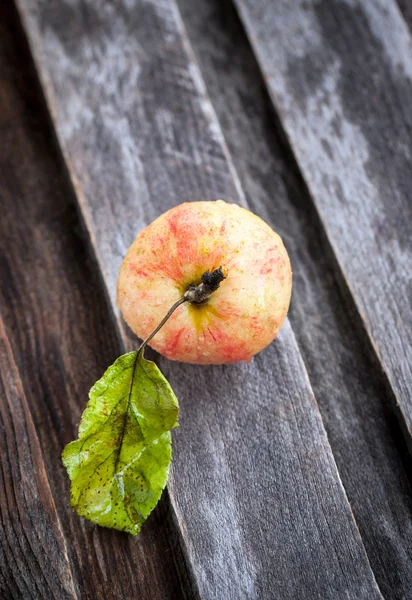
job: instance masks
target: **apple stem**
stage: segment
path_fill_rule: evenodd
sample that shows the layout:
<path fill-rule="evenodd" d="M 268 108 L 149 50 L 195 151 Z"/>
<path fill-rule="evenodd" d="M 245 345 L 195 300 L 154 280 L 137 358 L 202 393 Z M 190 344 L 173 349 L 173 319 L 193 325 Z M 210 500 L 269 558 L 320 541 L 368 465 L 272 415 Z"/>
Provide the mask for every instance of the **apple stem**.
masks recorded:
<path fill-rule="evenodd" d="M 212 272 L 207 271 L 203 274 L 201 282 L 199 285 L 192 284 L 182 297 L 174 303 L 162 320 L 149 336 L 143 341 L 137 351 L 139 353 L 143 353 L 144 349 L 156 334 L 163 326 L 179 306 L 185 302 L 200 304 L 204 302 L 219 288 L 220 284 L 227 276 L 227 269 L 220 267 Z"/>
<path fill-rule="evenodd" d="M 198 304 L 205 302 L 212 294 L 215 291 L 219 288 L 220 284 L 227 276 L 227 269 L 220 267 L 212 272 L 207 271 L 203 274 L 201 282 L 198 286 L 192 284 L 183 296 L 189 301 Z"/>
<path fill-rule="evenodd" d="M 189 300 L 184 296 L 174 303 L 165 316 L 158 325 L 153 331 L 142 343 L 138 349 L 138 353 L 143 351 L 146 346 L 156 334 L 163 326 L 178 307 L 182 304 Z"/>

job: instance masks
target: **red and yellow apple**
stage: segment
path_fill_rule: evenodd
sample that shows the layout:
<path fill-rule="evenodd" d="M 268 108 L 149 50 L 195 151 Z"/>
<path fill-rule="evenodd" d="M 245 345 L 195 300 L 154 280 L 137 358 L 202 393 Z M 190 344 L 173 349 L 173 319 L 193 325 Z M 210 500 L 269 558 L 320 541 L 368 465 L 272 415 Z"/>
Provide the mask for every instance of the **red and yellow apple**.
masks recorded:
<path fill-rule="evenodd" d="M 140 338 L 145 339 L 152 332 L 175 302 L 183 296 L 192 283 L 199 284 L 204 273 L 211 272 L 220 267 L 227 276 L 210 298 L 202 304 L 185 303 L 180 306 L 151 341 L 149 345 L 169 359 L 192 363 L 215 364 L 249 361 L 253 355 L 265 348 L 277 335 L 287 314 L 291 295 L 292 275 L 289 257 L 281 239 L 263 220 L 244 208 L 219 200 L 184 203 L 166 212 L 141 231 L 129 249 L 120 269 L 117 287 L 118 305 L 126 322 Z"/>

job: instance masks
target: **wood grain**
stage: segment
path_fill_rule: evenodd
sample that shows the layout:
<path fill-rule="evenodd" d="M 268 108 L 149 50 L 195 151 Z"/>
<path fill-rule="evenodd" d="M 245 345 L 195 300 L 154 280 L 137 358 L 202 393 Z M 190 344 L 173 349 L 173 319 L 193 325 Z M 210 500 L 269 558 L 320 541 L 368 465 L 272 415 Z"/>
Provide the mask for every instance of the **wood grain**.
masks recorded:
<path fill-rule="evenodd" d="M 63 546 L 56 532 L 60 519 L 78 597 L 84 599 L 169 599 L 196 598 L 184 562 L 167 494 L 138 539 L 95 527 L 79 518 L 69 507 L 69 481 L 60 459 L 63 446 L 75 437 L 80 416 L 86 403 L 89 388 L 122 351 L 94 262 L 89 255 L 81 232 L 71 186 L 67 179 L 26 42 L 12 3 L 2 3 L 0 9 L 0 129 L 2 143 L 0 147 L 0 306 L 7 334 L 21 377 L 37 436 L 39 440 L 55 505 L 53 509 L 34 435 L 20 387 L 16 397 L 10 379 L 8 396 L 0 395 L 0 403 L 7 436 L 0 435 L 2 476 L 0 499 L 3 522 L 1 533 L 1 578 L 9 585 L 2 598 L 44 599 L 65 597 L 65 588 L 57 588 L 59 581 L 69 589 L 62 576 Z M 14 378 L 13 368 L 5 365 L 2 376 Z M 41 531 L 48 525 L 47 539 L 40 539 Z M 42 497 L 36 496 L 36 481 Z M 14 499 L 10 482 L 16 487 Z M 41 504 L 47 520 L 42 517 Z M 21 564 L 20 577 L 16 571 Z"/>
<path fill-rule="evenodd" d="M 302 0 L 254 3 L 250 0 L 235 0 L 257 55 L 269 89 L 343 272 L 396 397 L 409 439 L 412 432 L 412 279 L 411 270 L 412 250 L 410 189 L 412 184 L 410 164 L 412 117 L 404 108 L 412 103 L 412 39 L 396 4 L 382 0 L 367 2 L 332 0 L 318 2 Z"/>
<path fill-rule="evenodd" d="M 227 0 L 179 0 L 184 22 L 236 168 L 250 207 L 275 226 L 285 241 L 293 264 L 294 293 L 289 315 L 321 413 L 336 462 L 377 581 L 385 598 L 407 599 L 412 588 L 412 492 L 410 483 L 411 465 L 385 379 L 331 249 L 310 196 L 284 140 L 261 74 L 241 23 L 231 2 Z"/>
<path fill-rule="evenodd" d="M 67 549 L 49 484 L 38 439 L 4 327 L 0 315 L 0 422 L 1 436 L 0 440 L 1 482 L 0 513 L 1 517 L 0 540 L 0 592 L 3 598 L 36 596 L 41 598 L 73 599 L 78 597 L 76 591 L 67 554 Z"/>
<path fill-rule="evenodd" d="M 380 596 L 340 481 L 317 408 L 290 326 L 287 322 L 277 342 L 248 365 L 204 367 L 173 364 L 161 359 L 159 363 L 180 397 L 182 411 L 181 426 L 174 436 L 174 461 L 169 490 L 201 597 L 229 600 L 245 598 L 372 598 Z M 98 260 L 114 306 L 114 281 L 121 259 L 138 230 L 163 211 L 184 200 L 224 197 L 244 203 L 217 123 L 186 40 L 174 2 L 156 1 L 111 4 L 100 2 L 61 3 L 57 9 L 51 2 L 19 2 L 56 128 Z M 123 338 L 127 346 L 131 343 L 123 329 Z"/>

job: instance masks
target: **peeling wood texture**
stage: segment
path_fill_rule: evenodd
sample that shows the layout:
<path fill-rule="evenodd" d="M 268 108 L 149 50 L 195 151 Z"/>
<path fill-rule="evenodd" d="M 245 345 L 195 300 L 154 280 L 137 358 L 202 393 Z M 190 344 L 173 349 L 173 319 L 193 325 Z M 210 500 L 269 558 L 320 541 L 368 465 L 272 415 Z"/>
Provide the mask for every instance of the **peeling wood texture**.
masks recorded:
<path fill-rule="evenodd" d="M 251 0 L 235 0 L 260 64 L 273 100 L 350 289 L 395 395 L 409 438 L 412 426 L 412 274 L 411 270 L 412 248 L 410 191 L 412 186 L 411 153 L 412 114 L 407 108 L 412 102 L 412 38 L 395 2 L 384 0 L 361 2 L 357 0 L 286 0 L 256 3 Z"/>
<path fill-rule="evenodd" d="M 71 186 L 67 179 L 27 46 L 15 10 L 2 3 L 0 9 L 0 205 L 0 308 L 7 339 L 1 338 L 1 378 L 7 390 L 0 389 L 1 426 L 0 437 L 0 597 L 6 599 L 60 600 L 66 598 L 118 600 L 136 598 L 140 600 L 196 598 L 187 572 L 167 494 L 138 538 L 95 527 L 78 517 L 69 506 L 69 481 L 60 457 L 63 447 L 75 437 L 80 416 L 85 406 L 89 389 L 121 351 L 111 315 L 94 261 L 90 257 L 80 230 Z M 70 576 L 67 571 L 67 559 L 73 576 L 75 593 L 71 594 Z M 21 377 L 20 385 L 9 349 L 9 343 Z"/>
<path fill-rule="evenodd" d="M 411 464 L 395 412 L 392 408 L 393 400 L 365 331 L 306 187 L 279 132 L 279 125 L 253 52 L 232 3 L 226 0 L 179 0 L 183 18 L 192 45 L 250 207 L 274 225 L 285 241 L 293 267 L 294 292 L 289 317 L 305 362 L 342 480 L 379 586 L 386 599 L 408 599 L 412 588 L 412 492 L 410 482 Z"/>
<path fill-rule="evenodd" d="M 235 599 L 292 598 L 380 598 L 378 590 L 338 474 L 292 330 L 287 322 L 277 341 L 248 365 L 205 367 L 182 365 L 160 360 L 160 365 L 180 398 L 182 410 L 181 427 L 174 434 L 174 461 L 169 491 L 195 581 L 203 598 Z M 114 307 L 114 287 L 119 264 L 138 230 L 166 209 L 185 200 L 222 197 L 245 203 L 216 119 L 203 87 L 203 82 L 193 61 L 174 1 L 144 1 L 132 3 L 81 2 L 62 3 L 18 1 L 59 138 L 92 243 Z M 125 345 L 137 343 L 121 328 Z"/>

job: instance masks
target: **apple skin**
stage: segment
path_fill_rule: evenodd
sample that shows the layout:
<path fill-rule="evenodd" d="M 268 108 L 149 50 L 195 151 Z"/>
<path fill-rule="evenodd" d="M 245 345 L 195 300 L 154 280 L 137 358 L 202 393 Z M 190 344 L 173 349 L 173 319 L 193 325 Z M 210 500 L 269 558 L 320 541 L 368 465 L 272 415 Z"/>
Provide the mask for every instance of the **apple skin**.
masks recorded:
<path fill-rule="evenodd" d="M 292 273 L 289 257 L 281 239 L 263 220 L 244 208 L 219 200 L 184 203 L 166 212 L 140 232 L 128 251 L 120 270 L 117 286 L 117 302 L 125 320 L 139 338 L 144 339 L 152 332 L 171 307 L 186 291 L 191 283 L 199 284 L 203 273 L 222 267 L 227 273 L 227 277 L 204 305 L 183 303 L 150 342 L 150 346 L 169 359 L 190 363 L 219 364 L 248 361 L 274 339 L 281 328 L 289 307 L 292 285 Z"/>

